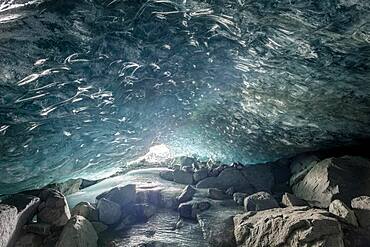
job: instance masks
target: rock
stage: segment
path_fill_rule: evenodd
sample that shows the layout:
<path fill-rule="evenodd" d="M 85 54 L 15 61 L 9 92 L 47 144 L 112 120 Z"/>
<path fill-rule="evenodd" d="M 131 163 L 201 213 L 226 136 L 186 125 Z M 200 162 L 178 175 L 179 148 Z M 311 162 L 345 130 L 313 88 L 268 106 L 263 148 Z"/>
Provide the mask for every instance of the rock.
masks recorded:
<path fill-rule="evenodd" d="M 42 247 L 43 245 L 43 238 L 40 236 L 36 234 L 32 233 L 28 233 L 18 238 L 18 240 L 16 242 L 15 247 Z"/>
<path fill-rule="evenodd" d="M 54 226 L 61 226 L 65 225 L 71 216 L 69 208 L 66 199 L 63 194 L 58 191 L 51 189 L 45 189 L 40 193 L 40 197 L 42 201 L 39 206 L 37 211 L 39 211 L 37 215 L 40 222 L 50 224 Z"/>
<path fill-rule="evenodd" d="M 235 192 L 235 189 L 232 187 L 229 188 L 224 192 L 231 197 L 232 197 Z"/>
<path fill-rule="evenodd" d="M 26 225 L 22 228 L 27 232 L 33 233 L 44 236 L 50 235 L 52 231 L 52 227 L 50 224 L 44 223 L 33 223 Z"/>
<path fill-rule="evenodd" d="M 292 187 L 292 189 L 295 195 L 307 201 L 310 205 L 325 208 L 329 207 L 332 200 L 339 199 L 349 205 L 351 201 L 354 197 L 365 195 L 370 196 L 370 161 L 362 157 L 348 156 L 337 158 L 329 158 L 316 163 L 303 179 Z M 354 182 L 354 178 L 356 178 L 356 182 Z"/>
<path fill-rule="evenodd" d="M 159 176 L 163 179 L 170 181 L 173 181 L 174 179 L 174 171 L 172 170 L 168 170 L 170 171 L 164 171 L 160 172 Z"/>
<path fill-rule="evenodd" d="M 190 173 L 180 170 L 175 170 L 174 173 L 174 182 L 182 184 L 187 184 L 185 185 L 193 184 L 193 177 L 192 173 Z"/>
<path fill-rule="evenodd" d="M 79 191 L 83 180 L 80 178 L 78 179 L 71 179 L 61 183 L 52 184 L 47 186 L 47 188 L 49 188 L 57 190 L 63 194 L 64 196 L 69 195 L 75 193 Z"/>
<path fill-rule="evenodd" d="M 239 205 L 244 205 L 244 200 L 248 195 L 249 194 L 237 192 L 233 194 L 233 200 Z"/>
<path fill-rule="evenodd" d="M 156 213 L 156 209 L 154 206 L 147 204 L 136 204 L 135 206 L 136 212 L 136 216 L 139 221 L 146 221 Z"/>
<path fill-rule="evenodd" d="M 290 168 L 292 175 L 290 179 L 290 185 L 292 186 L 297 183 L 300 182 L 316 163 L 317 163 L 321 160 L 315 155 L 309 154 L 302 154 L 293 158 L 291 162 Z"/>
<path fill-rule="evenodd" d="M 98 201 L 97 208 L 99 212 L 99 220 L 105 224 L 110 225 L 115 223 L 119 221 L 121 216 L 121 206 L 116 203 L 107 199 L 103 198 Z"/>
<path fill-rule="evenodd" d="M 180 204 L 178 209 L 179 211 L 180 217 L 184 218 L 189 219 L 195 220 L 198 213 L 208 209 L 211 207 L 210 203 L 206 201 L 191 201 L 183 203 Z"/>
<path fill-rule="evenodd" d="M 310 209 L 307 207 L 289 207 L 285 208 L 278 208 L 255 212 L 250 212 L 243 214 L 235 215 L 234 220 L 235 230 L 234 230 L 237 246 L 254 247 L 268 246 L 269 247 L 292 246 L 310 246 L 343 247 L 343 235 L 340 224 L 335 218 L 330 217 L 328 212 L 320 209 Z"/>
<path fill-rule="evenodd" d="M 342 202 L 339 200 L 334 200 L 329 206 L 329 212 L 339 217 L 339 219 L 346 223 L 350 224 L 357 227 L 358 225 L 356 217 L 353 211 Z"/>
<path fill-rule="evenodd" d="M 215 188 L 209 188 L 208 191 L 208 197 L 215 200 L 223 200 L 230 199 L 230 197 L 226 194 L 225 193 L 225 192 L 219 189 Z"/>
<path fill-rule="evenodd" d="M 2 204 L 0 204 L 0 247 L 7 247 L 9 243 L 13 236 L 13 234 L 16 228 L 17 222 L 17 208 L 13 206 Z"/>
<path fill-rule="evenodd" d="M 134 203 L 136 200 L 136 185 L 134 184 L 128 184 L 128 185 L 121 187 L 116 187 L 112 189 L 97 196 L 96 199 L 99 200 L 103 198 L 116 203 L 121 206 L 124 206 L 129 203 Z"/>
<path fill-rule="evenodd" d="M 232 187 L 238 192 L 254 193 L 256 191 L 255 190 L 254 186 L 250 184 L 248 180 L 246 179 L 241 171 L 234 168 L 226 168 L 216 177 L 208 177 L 200 181 L 196 186 L 198 188 L 217 188 L 225 191 L 226 190 L 231 187 Z"/>
<path fill-rule="evenodd" d="M 269 193 L 265 192 L 259 192 L 249 196 L 244 199 L 244 207 L 246 211 L 260 211 L 279 207 L 279 205 L 277 202 Z"/>
<path fill-rule="evenodd" d="M 114 230 L 116 231 L 120 231 L 131 227 L 134 224 L 138 223 L 138 218 L 137 220 L 136 215 L 129 215 L 125 217 L 124 217 L 118 225 Z"/>
<path fill-rule="evenodd" d="M 183 191 L 177 198 L 179 203 L 181 203 L 186 202 L 192 200 L 193 197 L 196 192 L 196 190 L 193 186 L 189 185 L 185 187 Z"/>
<path fill-rule="evenodd" d="M 8 226 L 3 226 L 2 218 L 0 224 L 0 235 L 4 242 L 8 244 L 8 246 L 14 246 L 15 242 L 19 236 L 23 227 L 27 222 L 31 221 L 35 214 L 37 210 L 37 208 L 40 203 L 40 198 L 35 196 L 23 194 L 15 194 L 8 197 L 1 202 L 9 207 L 4 206 L 4 212 L 0 212 L 1 216 L 0 217 L 5 217 L 5 222 Z M 10 221 L 6 217 L 12 215 L 13 210 L 12 207 L 15 207 L 16 211 L 16 216 Z"/>
<path fill-rule="evenodd" d="M 136 193 L 136 203 L 145 203 L 154 205 L 158 207 L 160 207 L 162 202 L 162 199 L 161 190 L 157 188 L 145 188 L 141 189 L 138 189 Z"/>
<path fill-rule="evenodd" d="M 84 217 L 90 221 L 98 221 L 98 210 L 88 202 L 80 202 L 71 210 L 71 214 L 72 216 L 77 215 L 83 216 Z"/>
<path fill-rule="evenodd" d="M 108 229 L 108 226 L 104 224 L 101 222 L 91 222 L 91 224 L 92 224 L 94 228 L 98 235 L 99 234 L 102 232 L 103 232 Z"/>
<path fill-rule="evenodd" d="M 271 167 L 271 165 L 267 165 L 263 164 L 261 165 L 255 165 L 245 166 L 241 171 L 242 174 L 246 180 L 249 184 L 253 185 L 255 191 L 254 192 L 258 191 L 262 191 L 271 192 L 271 189 L 274 184 L 274 176 Z M 241 191 L 237 190 L 237 192 L 249 192 L 247 191 Z"/>
<path fill-rule="evenodd" d="M 103 180 L 104 179 L 96 180 L 92 180 L 82 179 L 81 185 L 80 186 L 80 190 L 84 189 L 85 188 L 89 187 Z"/>
<path fill-rule="evenodd" d="M 64 227 L 59 239 L 55 247 L 97 247 L 97 243 L 98 237 L 96 232 L 92 224 L 86 219 L 82 216 L 77 215 L 72 217 L 67 223 Z"/>
<path fill-rule="evenodd" d="M 208 172 L 209 172 L 207 168 L 203 168 L 196 170 L 193 174 L 193 179 L 195 183 L 196 183 L 208 177 Z"/>
<path fill-rule="evenodd" d="M 370 197 L 366 196 L 362 196 L 352 199 L 351 204 L 351 206 L 357 218 L 358 222 L 361 227 L 366 228 L 370 226 Z"/>
<path fill-rule="evenodd" d="M 183 167 L 192 167 L 194 163 L 195 164 L 197 163 L 197 160 L 194 158 L 192 157 L 188 157 L 184 156 L 182 157 L 180 157 L 180 166 Z"/>
<path fill-rule="evenodd" d="M 282 198 L 282 204 L 287 207 L 298 206 L 308 206 L 307 202 L 299 198 L 294 195 L 289 193 L 285 193 Z"/>

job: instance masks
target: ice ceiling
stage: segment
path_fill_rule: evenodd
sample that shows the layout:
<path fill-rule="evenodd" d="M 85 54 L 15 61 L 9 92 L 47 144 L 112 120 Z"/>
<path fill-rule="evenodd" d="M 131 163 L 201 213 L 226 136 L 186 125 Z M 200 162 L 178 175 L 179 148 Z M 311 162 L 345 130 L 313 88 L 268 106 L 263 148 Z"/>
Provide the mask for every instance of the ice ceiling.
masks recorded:
<path fill-rule="evenodd" d="M 1 0 L 0 8 L 0 193 L 8 193 L 72 177 L 97 174 L 122 165 L 148 152 L 152 145 L 165 145 L 173 155 L 193 154 L 203 158 L 209 157 L 226 162 L 237 161 L 249 163 L 271 160 L 303 151 L 353 142 L 358 139 L 370 137 L 370 5 L 368 0 L 260 0 L 256 1 L 236 0 L 54 0 Z"/>

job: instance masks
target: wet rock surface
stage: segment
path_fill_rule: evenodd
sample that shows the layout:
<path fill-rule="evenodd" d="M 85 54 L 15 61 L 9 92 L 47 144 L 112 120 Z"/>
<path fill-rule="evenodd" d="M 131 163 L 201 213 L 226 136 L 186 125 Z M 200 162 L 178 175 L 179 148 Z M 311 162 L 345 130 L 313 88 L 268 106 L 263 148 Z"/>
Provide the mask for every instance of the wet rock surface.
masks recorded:
<path fill-rule="evenodd" d="M 266 192 L 260 192 L 247 196 L 244 200 L 244 207 L 245 211 L 260 211 L 269 209 L 273 208 L 277 208 L 280 206 L 279 205 L 276 200 L 272 197 L 272 195 Z"/>

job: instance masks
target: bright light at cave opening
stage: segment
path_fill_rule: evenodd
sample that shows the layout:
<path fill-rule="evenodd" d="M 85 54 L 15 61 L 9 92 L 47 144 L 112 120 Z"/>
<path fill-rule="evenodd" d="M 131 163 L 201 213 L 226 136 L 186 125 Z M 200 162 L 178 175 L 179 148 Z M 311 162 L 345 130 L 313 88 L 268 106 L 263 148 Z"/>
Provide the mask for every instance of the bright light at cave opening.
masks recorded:
<path fill-rule="evenodd" d="M 165 145 L 163 144 L 158 144 L 160 145 L 156 145 L 149 148 L 149 151 L 144 157 L 146 161 L 154 163 L 163 161 L 171 157 L 170 149 Z"/>

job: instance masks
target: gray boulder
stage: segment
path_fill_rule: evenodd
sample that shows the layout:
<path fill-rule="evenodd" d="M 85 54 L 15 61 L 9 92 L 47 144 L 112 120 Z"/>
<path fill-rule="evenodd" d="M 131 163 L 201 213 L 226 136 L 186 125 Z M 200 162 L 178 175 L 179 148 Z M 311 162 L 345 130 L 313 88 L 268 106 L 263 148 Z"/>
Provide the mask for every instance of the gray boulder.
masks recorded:
<path fill-rule="evenodd" d="M 283 197 L 282 198 L 282 203 L 283 205 L 288 207 L 297 206 L 308 206 L 307 202 L 299 198 L 292 194 L 288 193 L 284 193 Z"/>
<path fill-rule="evenodd" d="M 98 221 L 98 210 L 88 202 L 80 202 L 71 210 L 71 214 L 72 216 L 79 215 L 84 217 L 90 221 Z"/>
<path fill-rule="evenodd" d="M 349 207 L 339 200 L 334 200 L 329 206 L 329 212 L 335 215 L 342 221 L 348 224 L 350 224 L 357 227 L 358 225 L 356 217 L 354 213 Z"/>
<path fill-rule="evenodd" d="M 52 184 L 47 186 L 49 188 L 57 190 L 63 194 L 64 196 L 69 195 L 75 193 L 79 191 L 83 180 L 80 178 L 78 179 L 71 179 L 61 183 Z"/>
<path fill-rule="evenodd" d="M 50 224 L 54 226 L 61 226 L 65 225 L 71 216 L 69 208 L 66 199 L 63 194 L 58 191 L 51 189 L 45 189 L 40 193 L 40 197 L 42 201 L 38 207 L 38 211 L 39 211 L 37 215 L 40 222 Z"/>
<path fill-rule="evenodd" d="M 116 203 L 121 206 L 125 206 L 126 204 L 133 203 L 136 201 L 136 185 L 134 184 L 130 184 L 120 187 L 116 187 L 112 189 L 97 196 L 96 199 L 99 200 L 103 198 Z"/>
<path fill-rule="evenodd" d="M 82 216 L 76 216 L 72 217 L 67 223 L 64 227 L 59 239 L 55 247 L 97 247 L 97 243 L 98 237 L 96 232 L 92 224 L 86 219 Z"/>
<path fill-rule="evenodd" d="M 315 164 L 305 176 L 302 180 L 293 186 L 292 189 L 295 195 L 307 201 L 310 205 L 325 208 L 327 208 L 333 200 L 338 199 L 349 205 L 351 201 L 354 197 L 365 195 L 370 196 L 370 161 L 361 157 L 346 156 L 338 158 L 331 158 L 323 160 Z M 354 178 L 356 178 L 356 182 L 354 182 Z"/>
<path fill-rule="evenodd" d="M 273 247 L 290 246 L 294 247 L 305 246 L 338 247 L 344 247 L 343 236 L 340 223 L 334 218 L 330 217 L 330 214 L 326 211 L 318 209 L 310 209 L 307 207 L 289 207 L 285 208 L 279 208 L 236 215 L 234 218 L 234 224 L 235 228 L 234 232 L 237 246 L 252 247 L 259 247 L 264 246 Z"/>
<path fill-rule="evenodd" d="M 368 196 L 362 196 L 352 199 L 351 204 L 351 206 L 357 218 L 359 225 L 364 228 L 370 227 L 370 197 Z"/>
<path fill-rule="evenodd" d="M 185 187 L 183 191 L 177 198 L 179 203 L 181 203 L 186 202 L 192 200 L 193 197 L 196 192 L 196 190 L 193 186 L 189 185 Z"/>
<path fill-rule="evenodd" d="M 233 194 L 233 200 L 239 205 L 244 205 L 244 200 L 248 195 L 249 194 L 238 192 L 237 192 Z"/>
<path fill-rule="evenodd" d="M 7 247 L 10 241 L 13 236 L 17 223 L 17 209 L 16 207 L 4 204 L 0 204 L 0 247 Z"/>
<path fill-rule="evenodd" d="M 201 167 L 203 168 L 201 168 L 197 170 L 193 173 L 193 179 L 195 183 L 196 183 L 208 177 L 208 172 L 209 172 L 207 168 Z"/>
<path fill-rule="evenodd" d="M 260 211 L 279 207 L 279 205 L 277 202 L 269 193 L 265 192 L 259 192 L 249 196 L 244 199 L 244 205 L 245 211 Z"/>
<path fill-rule="evenodd" d="M 174 173 L 174 182 L 181 184 L 187 184 L 185 185 L 193 184 L 193 174 L 188 172 L 186 172 L 182 170 L 175 170 Z"/>
<path fill-rule="evenodd" d="M 44 223 L 30 223 L 32 224 L 25 225 L 23 228 L 26 232 L 33 233 L 44 236 L 50 235 L 52 232 L 52 227 L 50 224 Z"/>
<path fill-rule="evenodd" d="M 40 236 L 36 234 L 32 233 L 27 233 L 18 238 L 18 239 L 16 242 L 14 247 L 42 247 L 43 245 L 43 238 Z"/>
<path fill-rule="evenodd" d="M 108 229 L 108 226 L 104 224 L 101 222 L 91 222 L 91 223 L 93 226 L 97 234 L 101 233 L 102 232 L 103 232 Z"/>
<path fill-rule="evenodd" d="M 136 203 L 145 203 L 154 205 L 158 207 L 161 206 L 162 202 L 162 200 L 161 189 L 155 188 L 144 188 L 142 189 L 138 189 L 136 193 Z"/>
<path fill-rule="evenodd" d="M 290 185 L 292 186 L 297 183 L 300 182 L 316 163 L 317 163 L 321 160 L 315 155 L 309 154 L 302 154 L 293 158 L 292 162 L 291 160 L 290 168 L 292 175 L 290 179 Z"/>
<path fill-rule="evenodd" d="M 206 210 L 210 208 L 211 206 L 211 204 L 209 202 L 205 201 L 191 201 L 183 203 L 180 204 L 178 209 L 180 217 L 184 218 L 189 219 L 195 220 L 197 216 L 198 213 Z"/>
<path fill-rule="evenodd" d="M 274 177 L 271 165 L 261 164 L 259 165 L 254 165 L 246 166 L 241 169 L 242 174 L 248 182 L 250 184 L 254 186 L 255 192 L 258 191 L 262 191 L 271 192 L 271 190 L 274 184 Z M 249 192 L 247 191 L 237 191 L 240 192 Z"/>
<path fill-rule="evenodd" d="M 174 171 L 172 170 L 167 170 L 169 171 L 164 171 L 160 172 L 159 176 L 163 179 L 170 181 L 173 181 L 174 179 Z"/>
<path fill-rule="evenodd" d="M 103 198 L 98 201 L 97 208 L 99 212 L 99 220 L 105 224 L 110 225 L 115 223 L 119 221 L 121 216 L 121 206 L 116 203 L 107 199 Z"/>
<path fill-rule="evenodd" d="M 215 200 L 223 200 L 230 199 L 230 196 L 228 195 L 223 191 L 219 189 L 215 188 L 209 188 L 208 191 L 208 197 Z"/>

